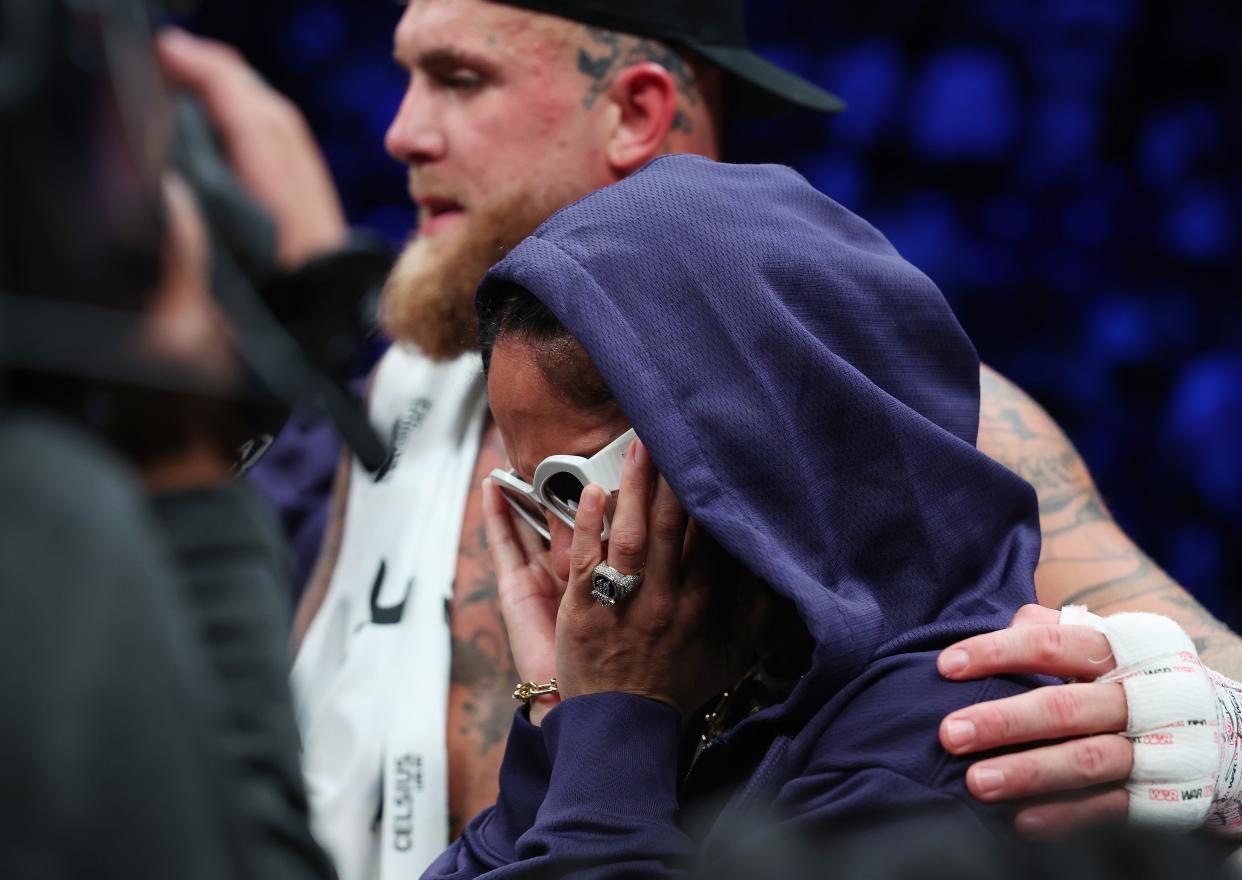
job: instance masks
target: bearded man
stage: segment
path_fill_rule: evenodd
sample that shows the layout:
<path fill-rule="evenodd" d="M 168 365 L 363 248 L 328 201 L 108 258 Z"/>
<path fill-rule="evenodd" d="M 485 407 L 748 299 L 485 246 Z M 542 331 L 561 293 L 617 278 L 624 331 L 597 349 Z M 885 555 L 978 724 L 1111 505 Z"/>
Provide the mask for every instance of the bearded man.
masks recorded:
<path fill-rule="evenodd" d="M 409 170 L 409 194 L 418 207 L 418 229 L 398 261 L 385 291 L 381 322 L 395 343 L 372 374 L 368 403 L 372 420 L 392 442 L 392 459 L 378 475 L 342 461 L 320 562 L 297 612 L 293 681 L 315 828 L 346 880 L 420 872 L 474 813 L 493 802 L 516 680 L 484 537 L 480 483 L 505 457 L 486 405 L 472 298 L 485 271 L 558 208 L 628 175 L 656 156 L 682 151 L 720 158 L 727 115 L 782 108 L 829 112 L 842 108 L 836 97 L 763 61 L 744 47 L 741 2 L 608 2 L 581 0 L 411 0 L 395 30 L 394 59 L 409 75 L 407 91 L 385 139 L 386 149 Z M 1152 610 L 1174 617 L 1194 639 L 1208 664 L 1242 677 L 1242 645 L 1133 545 L 1110 518 L 1081 459 L 1052 420 L 1017 387 L 983 367 L 979 448 L 1036 484 L 1045 541 L 1036 580 L 1041 603 L 1053 608 L 1085 598 L 1095 610 Z M 169 73 L 203 96 L 241 177 L 278 220 L 284 253 L 314 254 L 345 237 L 340 210 L 302 118 L 226 47 L 174 33 L 161 43 Z M 975 795 L 997 800 L 1107 784 L 1084 801 L 1028 807 L 1018 817 L 1043 828 L 1086 815 L 1125 813 L 1133 754 L 1129 740 L 1100 735 L 976 765 L 967 780 Z M 942 733 L 947 748 L 966 754 L 1002 744 L 1122 731 L 1127 722 L 1125 698 L 1118 684 L 1082 684 L 1071 701 L 1052 687 L 954 715 Z M 1026 611 L 1013 629 L 946 653 L 942 671 L 959 677 L 1007 670 L 1078 675 L 1101 645 L 1085 636 L 1062 637 L 1053 620 Z"/>

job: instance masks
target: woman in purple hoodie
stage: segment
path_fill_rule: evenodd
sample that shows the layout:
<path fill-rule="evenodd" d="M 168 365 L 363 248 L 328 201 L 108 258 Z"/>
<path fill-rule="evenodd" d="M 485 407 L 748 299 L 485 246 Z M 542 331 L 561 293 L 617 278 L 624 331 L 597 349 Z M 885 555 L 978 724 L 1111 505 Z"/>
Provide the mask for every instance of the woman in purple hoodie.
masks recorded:
<path fill-rule="evenodd" d="M 945 754 L 936 738 L 940 719 L 959 707 L 1022 692 L 1036 680 L 945 681 L 934 668 L 937 650 L 966 636 L 1003 628 L 1020 605 L 1034 601 L 1032 575 L 1040 552 L 1035 497 L 1030 486 L 977 450 L 978 356 L 934 284 L 897 254 L 879 233 L 782 166 L 727 166 L 693 156 L 659 158 L 637 174 L 561 210 L 487 274 L 478 299 L 491 405 L 515 470 L 495 476 L 486 493 L 488 528 L 516 663 L 529 687 L 509 737 L 497 805 L 479 815 L 425 876 L 662 876 L 728 859 L 748 844 L 742 828 L 830 829 L 867 813 L 922 806 L 975 815 L 993 809 L 969 796 L 963 783 L 968 760 Z"/>

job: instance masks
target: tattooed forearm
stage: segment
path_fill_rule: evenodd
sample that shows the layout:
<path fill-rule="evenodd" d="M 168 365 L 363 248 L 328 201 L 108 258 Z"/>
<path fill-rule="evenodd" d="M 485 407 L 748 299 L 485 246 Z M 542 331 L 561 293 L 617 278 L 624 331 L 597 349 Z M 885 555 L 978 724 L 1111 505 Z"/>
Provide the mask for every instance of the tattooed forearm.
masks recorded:
<path fill-rule="evenodd" d="M 1170 580 L 1170 588 L 1160 593 L 1156 598 L 1165 610 L 1161 612 L 1178 621 L 1194 640 L 1201 658 L 1206 665 L 1232 679 L 1242 681 L 1242 641 L 1237 636 L 1187 593 Z"/>
<path fill-rule="evenodd" d="M 1016 386 L 985 366 L 981 368 L 980 381 L 981 394 L 978 445 L 980 449 L 1028 481 L 1036 489 L 1042 518 L 1073 508 L 1077 517 L 1085 506 L 1085 513 L 1104 520 L 1108 514 L 1084 463 L 1066 436 L 1042 408 Z"/>
<path fill-rule="evenodd" d="M 484 432 L 464 516 L 450 611 L 451 655 L 447 741 L 449 753 L 449 792 L 452 834 L 459 835 L 465 821 L 496 800 L 498 773 L 514 708 L 511 692 L 517 679 L 501 611 L 496 577 L 490 561 L 483 522 L 482 494 L 478 484 L 489 471 L 504 464 L 504 450 L 493 422 Z"/>
<path fill-rule="evenodd" d="M 481 754 L 503 743 L 511 721 L 512 705 L 510 694 L 516 674 L 499 605 L 498 584 L 487 555 L 486 538 L 483 526 L 477 526 L 462 538 L 458 569 L 459 582 L 455 584 L 451 628 L 451 684 L 459 689 L 463 697 L 460 734 L 472 740 Z"/>
<path fill-rule="evenodd" d="M 1042 527 L 1043 540 L 1047 541 L 1077 529 L 1089 523 L 1111 521 L 1110 516 L 1097 492 L 1093 488 L 1055 497 L 1051 497 L 1041 502 L 1039 506 Z"/>
<path fill-rule="evenodd" d="M 1111 517 L 1082 460 L 1064 433 L 1038 404 L 1002 377 L 985 367 L 981 370 L 980 449 L 1031 483 L 1038 497 L 1042 543 L 1040 560 L 1035 577 L 1039 602 L 1053 608 L 1068 604 L 1081 604 L 1100 614 L 1138 610 L 1164 614 L 1176 620 L 1195 641 L 1205 664 L 1233 678 L 1242 677 L 1242 641 L 1212 616 L 1129 539 Z"/>
<path fill-rule="evenodd" d="M 503 625 L 500 620 L 493 578 L 491 590 L 480 580 L 468 585 L 465 596 L 455 604 L 451 632 L 451 658 L 448 729 L 450 808 L 454 816 L 450 826 L 453 837 L 460 834 L 465 822 L 496 798 L 498 775 L 513 711 L 513 703 L 510 694 L 517 677 L 511 658 Z"/>
<path fill-rule="evenodd" d="M 1081 604 L 1100 614 L 1139 610 L 1162 614 L 1175 620 L 1193 640 L 1203 662 L 1208 666 L 1234 679 L 1242 679 L 1242 641 L 1147 557 L 1135 548 L 1132 555 L 1134 566 L 1131 573 L 1090 585 L 1068 596 L 1065 604 Z"/>
<path fill-rule="evenodd" d="M 673 121 L 673 128 L 688 133 L 693 129 L 690 118 L 684 107 L 698 105 L 700 100 L 693 66 L 675 49 L 657 40 L 629 35 L 601 28 L 585 27 L 586 39 L 578 53 L 578 68 L 590 81 L 587 92 L 583 99 L 583 106 L 589 108 L 608 89 L 616 75 L 627 67 L 645 61 L 655 62 L 668 71 L 678 86 L 679 106 Z"/>
<path fill-rule="evenodd" d="M 463 704 L 466 719 L 459 732 L 476 740 L 479 752 L 483 753 L 503 743 L 511 722 L 512 702 L 508 695 L 516 678 L 516 672 L 510 657 L 507 643 L 492 630 L 479 628 L 467 639 L 454 634 L 452 641 L 451 682 L 467 686 L 474 695 Z"/>

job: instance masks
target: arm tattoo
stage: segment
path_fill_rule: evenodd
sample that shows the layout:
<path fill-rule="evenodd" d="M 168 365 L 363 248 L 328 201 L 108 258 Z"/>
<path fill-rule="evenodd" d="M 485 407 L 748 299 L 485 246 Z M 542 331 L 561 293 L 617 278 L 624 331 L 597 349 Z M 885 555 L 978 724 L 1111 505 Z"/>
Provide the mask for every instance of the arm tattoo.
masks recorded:
<path fill-rule="evenodd" d="M 477 737 L 480 755 L 503 743 L 508 732 L 512 714 L 512 701 L 508 693 L 517 677 L 507 643 L 494 627 L 478 627 L 468 635 L 453 632 L 451 639 L 451 682 L 469 687 L 474 697 L 463 704 L 469 723 L 460 733 Z M 493 576 L 491 595 L 486 598 L 479 598 L 486 590 L 477 590 L 467 601 L 472 603 L 485 602 L 499 603 Z"/>
<path fill-rule="evenodd" d="M 480 756 L 503 744 L 510 726 L 513 706 L 510 692 L 517 675 L 510 651 L 499 605 L 499 595 L 496 577 L 491 568 L 484 529 L 480 525 L 469 538 L 462 541 L 462 555 L 478 565 L 470 566 L 474 575 L 468 584 L 455 585 L 454 625 L 451 629 L 451 654 L 450 683 L 465 688 L 470 696 L 462 706 L 466 723 L 458 732 L 477 741 Z"/>
<path fill-rule="evenodd" d="M 491 563 L 484 526 L 481 520 L 481 497 L 472 492 L 463 528 L 451 608 L 451 658 L 450 683 L 461 695 L 462 724 L 456 732 L 476 745 L 480 757 L 503 745 L 511 722 L 513 707 L 511 692 L 516 675 L 501 611 L 497 579 Z M 484 473 L 504 462 L 504 451 L 497 430 L 485 432 L 476 469 Z"/>
<path fill-rule="evenodd" d="M 657 40 L 630 35 L 596 27 L 583 27 L 587 34 L 587 44 L 579 48 L 578 70 L 591 80 L 582 105 L 589 109 L 609 86 L 617 74 L 629 66 L 645 61 L 655 62 L 666 69 L 676 82 L 679 98 L 690 106 L 697 106 L 700 100 L 693 66 L 673 48 Z M 692 130 L 692 124 L 686 112 L 679 105 L 673 121 L 673 128 L 688 133 Z"/>
<path fill-rule="evenodd" d="M 1072 578 L 1077 589 L 1059 599 L 1059 604 L 1087 605 L 1094 612 L 1104 615 L 1121 611 L 1147 611 L 1164 615 L 1176 621 L 1192 639 L 1204 664 L 1236 680 L 1242 673 L 1242 641 L 1132 543 L 1116 540 L 1095 545 L 1085 553 L 1059 552 L 1053 542 L 1040 565 L 1053 571 L 1077 566 L 1086 577 Z M 1110 522 L 1111 529 L 1123 540 L 1125 536 Z"/>
<path fill-rule="evenodd" d="M 449 616 L 451 648 L 448 725 L 446 731 L 449 756 L 449 798 L 452 836 L 461 834 L 463 822 L 496 800 L 498 774 L 514 709 L 511 693 L 517 676 L 501 611 L 498 585 L 488 550 L 479 482 L 492 468 L 504 465 L 505 455 L 497 427 L 491 420 L 485 429 L 464 514 Z"/>
<path fill-rule="evenodd" d="M 1067 437 L 1042 408 L 1017 387 L 986 367 L 981 370 L 981 402 L 978 447 L 984 452 L 1031 483 L 1038 497 L 1042 547 L 1036 579 L 1040 602 L 1052 608 L 1067 604 L 1084 604 L 1097 613 L 1106 614 L 1121 611 L 1148 611 L 1163 614 L 1177 621 L 1194 640 L 1205 664 L 1231 677 L 1242 677 L 1242 640 L 1228 630 L 1133 543 L 1114 522 L 1085 465 Z"/>
<path fill-rule="evenodd" d="M 1065 514 L 1078 524 L 1109 519 L 1109 514 L 1081 458 L 1070 442 L 1042 408 L 1009 381 L 985 367 L 981 373 L 981 400 L 978 447 L 1030 483 L 1037 492 L 1042 528 L 1045 537 L 1049 534 L 1044 520 L 1052 515 Z M 1065 528 L 1058 518 L 1057 528 Z"/>

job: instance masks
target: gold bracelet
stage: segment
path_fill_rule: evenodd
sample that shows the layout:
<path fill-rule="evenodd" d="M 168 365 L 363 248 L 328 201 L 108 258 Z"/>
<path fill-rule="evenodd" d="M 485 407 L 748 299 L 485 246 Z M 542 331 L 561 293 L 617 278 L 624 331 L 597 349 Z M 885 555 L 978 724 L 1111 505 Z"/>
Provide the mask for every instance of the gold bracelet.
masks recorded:
<path fill-rule="evenodd" d="M 513 699 L 528 703 L 537 696 L 550 695 L 559 695 L 556 679 L 552 678 L 547 684 L 540 685 L 533 682 L 524 682 L 517 685 L 513 692 Z"/>

